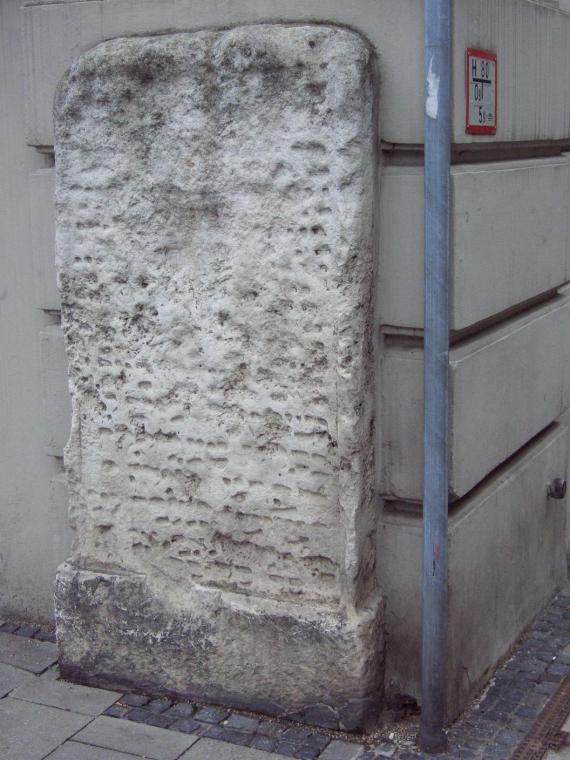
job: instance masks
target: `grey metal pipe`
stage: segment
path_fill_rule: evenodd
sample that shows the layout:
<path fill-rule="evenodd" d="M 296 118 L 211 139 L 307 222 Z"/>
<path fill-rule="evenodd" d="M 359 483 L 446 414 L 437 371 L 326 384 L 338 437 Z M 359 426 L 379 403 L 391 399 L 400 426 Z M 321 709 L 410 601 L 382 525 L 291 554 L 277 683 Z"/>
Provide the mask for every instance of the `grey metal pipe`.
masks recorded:
<path fill-rule="evenodd" d="M 448 431 L 449 301 L 450 191 L 451 99 L 451 0 L 425 0 L 425 178 L 424 183 L 425 217 L 424 400 L 423 600 L 422 647 L 422 692 L 420 742 L 423 751 L 433 753 L 445 750 L 447 745 L 445 729 L 446 703 L 448 597 Z"/>

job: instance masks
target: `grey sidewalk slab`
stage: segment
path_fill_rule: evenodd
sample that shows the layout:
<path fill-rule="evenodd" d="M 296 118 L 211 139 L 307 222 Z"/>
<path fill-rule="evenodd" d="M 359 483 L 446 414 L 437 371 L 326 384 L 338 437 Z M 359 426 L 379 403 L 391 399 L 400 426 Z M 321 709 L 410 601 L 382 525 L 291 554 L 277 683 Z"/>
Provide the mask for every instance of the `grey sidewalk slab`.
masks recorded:
<path fill-rule="evenodd" d="M 175 760 L 187 749 L 198 740 L 198 737 L 142 724 L 110 717 L 103 716 L 97 718 L 74 737 L 74 741 L 123 752 L 140 755 L 153 760 Z"/>
<path fill-rule="evenodd" d="M 30 681 L 34 683 L 37 677 L 27 671 L 26 671 L 0 662 L 0 699 L 2 698 L 22 684 Z"/>
<path fill-rule="evenodd" d="M 6 697 L 0 701 L 0 759 L 5 760 L 41 760 L 84 726 L 93 718 L 66 711 L 13 699 Z"/>
<path fill-rule="evenodd" d="M 45 642 L 5 633 L 0 633 L 0 662 L 38 674 L 42 672 L 57 661 L 57 646 L 49 642 Z"/>
<path fill-rule="evenodd" d="M 283 756 L 256 749 L 239 746 L 209 738 L 204 738 L 199 740 L 196 744 L 183 754 L 180 760 L 283 760 Z"/>
<path fill-rule="evenodd" d="M 96 716 L 100 714 L 121 697 L 121 693 L 74 684 L 63 681 L 35 678 L 33 683 L 26 683 L 11 693 L 12 698 L 72 711 L 81 714 Z"/>
<path fill-rule="evenodd" d="M 74 741 L 70 740 L 48 757 L 46 760 L 137 760 L 140 756 L 134 755 L 84 744 L 81 744 Z"/>

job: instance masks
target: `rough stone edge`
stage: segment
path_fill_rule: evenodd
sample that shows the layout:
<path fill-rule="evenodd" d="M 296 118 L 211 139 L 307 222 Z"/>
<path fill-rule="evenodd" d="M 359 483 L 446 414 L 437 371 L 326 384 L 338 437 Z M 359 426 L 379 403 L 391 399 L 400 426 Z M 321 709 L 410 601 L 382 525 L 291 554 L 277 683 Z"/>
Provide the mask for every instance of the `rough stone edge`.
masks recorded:
<path fill-rule="evenodd" d="M 187 609 L 174 609 L 152 595 L 143 575 L 107 573 L 78 569 L 64 562 L 57 571 L 55 602 L 60 671 L 63 677 L 74 682 L 116 690 L 135 690 L 187 700 L 194 700 L 255 711 L 317 725 L 359 732 L 376 726 L 383 702 L 383 605 L 350 615 L 334 610 L 319 611 L 300 605 L 228 593 L 197 586 L 186 601 Z M 258 663 L 258 653 L 267 650 L 271 660 L 271 676 L 252 680 L 251 671 Z M 227 662 L 250 675 L 240 681 L 244 691 L 236 693 L 236 673 L 227 673 Z M 295 681 L 295 699 L 286 698 L 282 683 Z"/>

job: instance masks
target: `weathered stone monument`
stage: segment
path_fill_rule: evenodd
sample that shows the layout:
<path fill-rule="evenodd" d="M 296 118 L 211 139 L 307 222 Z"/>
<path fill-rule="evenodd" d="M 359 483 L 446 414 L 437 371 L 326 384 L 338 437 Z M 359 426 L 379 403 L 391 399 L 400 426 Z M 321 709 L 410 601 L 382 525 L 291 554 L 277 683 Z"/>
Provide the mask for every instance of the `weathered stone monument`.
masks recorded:
<path fill-rule="evenodd" d="M 72 556 L 58 571 L 56 599 L 62 674 L 80 681 L 169 692 L 352 729 L 373 721 L 380 704 L 383 658 L 381 603 L 375 580 L 372 304 L 376 148 L 374 58 L 365 40 L 349 30 L 328 26 L 258 25 L 228 30 L 110 40 L 85 53 L 71 68 L 56 96 L 57 256 L 73 406 L 72 434 L 65 454 L 70 488 L 70 519 L 76 532 Z"/>

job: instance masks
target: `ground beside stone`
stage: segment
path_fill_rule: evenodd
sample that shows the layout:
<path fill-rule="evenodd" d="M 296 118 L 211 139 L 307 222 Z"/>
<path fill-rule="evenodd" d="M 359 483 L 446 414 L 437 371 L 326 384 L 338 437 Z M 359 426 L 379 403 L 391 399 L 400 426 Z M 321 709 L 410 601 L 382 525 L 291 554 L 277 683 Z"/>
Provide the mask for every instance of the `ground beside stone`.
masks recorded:
<path fill-rule="evenodd" d="M 40 674 L 57 661 L 57 649 L 55 644 L 40 641 L 8 633 L 0 632 L 0 662 L 34 673 Z"/>
<path fill-rule="evenodd" d="M 203 760 L 261 760 L 286 756 L 306 760 L 422 760 L 426 758 L 415 745 L 417 716 L 392 724 L 366 737 L 208 705 L 173 701 L 167 698 L 135 693 L 121 694 L 69 684 L 58 679 L 53 646 L 43 647 L 48 632 L 31 624 L 21 625 L 9 622 L 0 625 L 0 696 L 0 739 L 0 759 L 5 760 L 100 760 L 123 760 L 146 757 L 156 760 Z M 469 711 L 449 730 L 450 749 L 439 760 L 508 760 L 570 669 L 570 587 L 566 588 L 531 626 L 510 657 L 497 672 L 482 696 L 474 703 Z M 570 753 L 566 749 L 547 755 L 547 760 L 569 760 Z M 23 635 L 22 631 L 32 632 L 33 639 Z M 92 712 L 81 716 L 81 710 Z"/>

